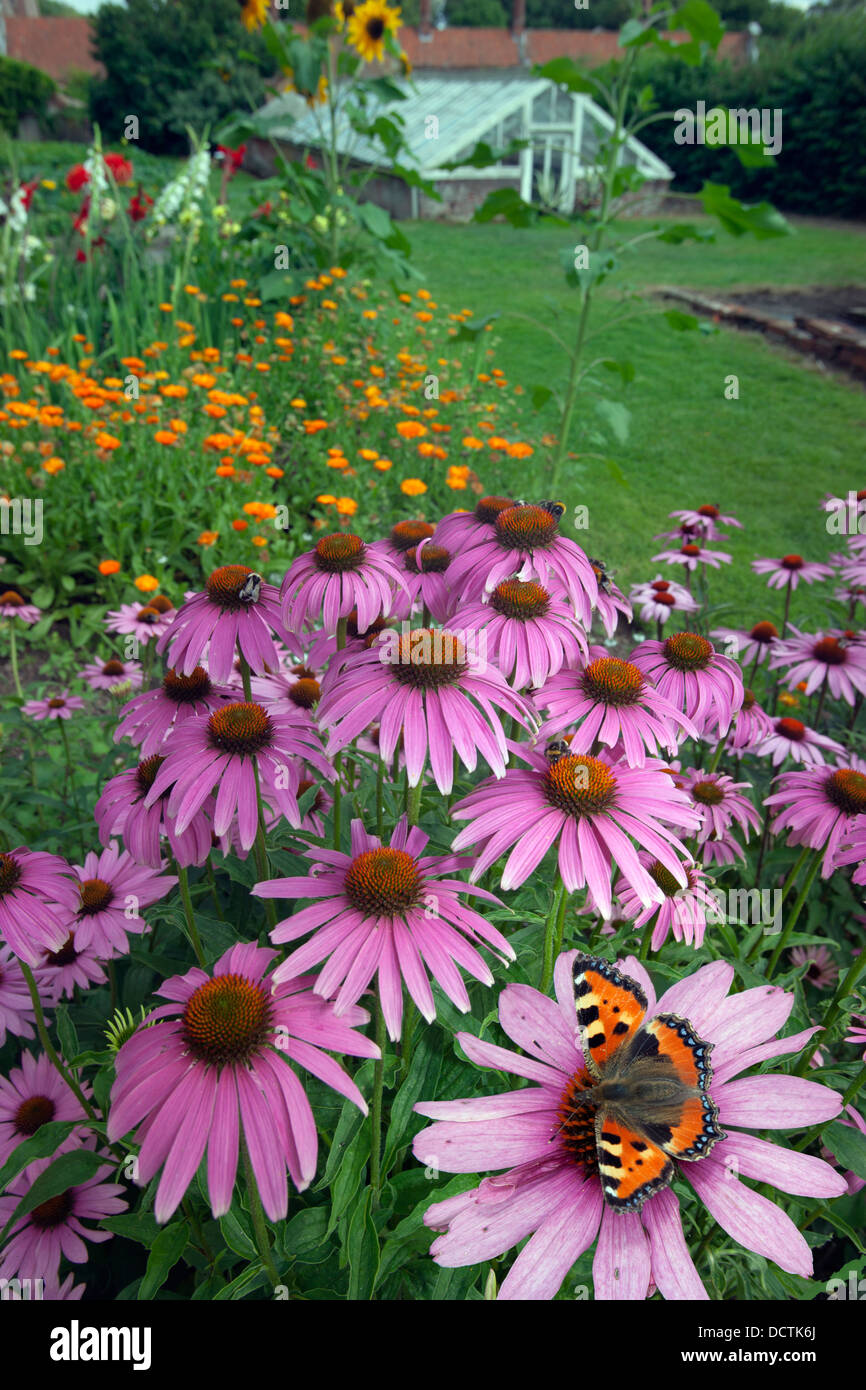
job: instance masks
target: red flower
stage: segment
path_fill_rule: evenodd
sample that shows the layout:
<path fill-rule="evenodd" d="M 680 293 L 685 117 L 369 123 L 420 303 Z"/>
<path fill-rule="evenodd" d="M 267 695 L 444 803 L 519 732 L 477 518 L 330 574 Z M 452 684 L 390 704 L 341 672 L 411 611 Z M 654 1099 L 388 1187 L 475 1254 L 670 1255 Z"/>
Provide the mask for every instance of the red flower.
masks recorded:
<path fill-rule="evenodd" d="M 21 199 L 22 205 L 25 210 L 29 210 L 32 202 L 33 195 L 39 184 L 39 180 L 35 179 L 21 185 Z"/>
<path fill-rule="evenodd" d="M 145 218 L 147 214 L 147 208 L 153 205 L 153 199 L 140 189 L 130 200 L 128 208 L 128 214 L 131 220 L 136 222 Z"/>
<path fill-rule="evenodd" d="M 72 193 L 77 192 L 90 181 L 90 177 L 87 171 L 82 164 L 77 164 L 67 173 L 65 181 L 67 187 Z"/>
<path fill-rule="evenodd" d="M 235 149 L 221 145 L 217 145 L 217 152 L 223 156 L 223 159 L 229 167 L 232 175 L 241 167 L 247 148 L 246 144 L 243 144 Z"/>
<path fill-rule="evenodd" d="M 122 155 L 115 153 L 109 153 L 104 156 L 105 165 L 110 171 L 117 185 L 124 185 L 132 182 L 133 172 L 132 163 Z"/>
<path fill-rule="evenodd" d="M 316 162 L 312 154 L 308 153 L 305 158 L 305 164 L 308 169 L 313 170 L 317 167 Z"/>
<path fill-rule="evenodd" d="M 84 235 L 86 231 L 86 224 L 90 206 L 90 196 L 86 195 L 80 209 L 73 221 L 73 230 L 79 232 Z"/>
<path fill-rule="evenodd" d="M 258 206 L 252 214 L 253 218 L 258 218 L 268 216 L 273 210 L 273 204 L 271 200 L 267 200 Z"/>

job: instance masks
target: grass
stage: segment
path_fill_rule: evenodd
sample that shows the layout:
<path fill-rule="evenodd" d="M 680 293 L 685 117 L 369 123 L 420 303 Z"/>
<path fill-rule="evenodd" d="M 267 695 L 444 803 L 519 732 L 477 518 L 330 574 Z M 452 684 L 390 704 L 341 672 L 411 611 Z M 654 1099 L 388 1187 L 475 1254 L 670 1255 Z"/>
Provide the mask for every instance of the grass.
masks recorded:
<path fill-rule="evenodd" d="M 724 621 L 732 625 L 781 616 L 781 602 L 748 567 L 754 557 L 797 552 L 816 560 L 839 548 L 839 537 L 828 534 L 818 503 L 827 491 L 838 495 L 861 486 L 866 403 L 862 388 L 752 334 L 725 329 L 710 334 L 672 331 L 657 305 L 650 314 L 612 328 L 590 344 L 592 354 L 631 360 L 637 374 L 628 388 L 606 372 L 605 390 L 626 404 L 631 416 L 628 440 L 607 445 L 617 469 L 600 460 L 569 460 L 563 495 L 571 507 L 583 502 L 589 509 L 589 529 L 576 537 L 590 552 L 604 558 L 623 587 L 658 570 L 648 558 L 664 546 L 650 538 L 667 527 L 667 514 L 675 508 L 713 502 L 742 519 L 745 528 L 719 547 L 733 554 L 735 565 L 710 573 L 712 602 L 727 605 Z M 528 388 L 564 380 L 568 363 L 542 328 L 515 315 L 540 318 L 567 342 L 573 341 L 577 298 L 564 281 L 558 253 L 575 239 L 560 228 L 517 229 L 500 224 L 453 226 L 424 221 L 407 226 L 416 265 L 444 308 L 471 307 L 478 317 L 499 313 L 488 343 L 510 381 Z M 866 257 L 866 229 L 798 221 L 791 237 L 762 241 L 719 234 L 715 245 L 642 243 L 601 290 L 593 330 L 622 312 L 619 295 L 668 284 L 721 289 L 737 285 L 786 286 L 862 282 Z M 827 620 L 826 587 L 798 592 L 792 614 L 815 623 Z M 523 466 L 511 483 L 525 496 L 544 495 L 543 467 L 532 478 Z M 595 390 L 587 389 L 578 413 L 572 448 L 584 424 L 596 428 Z M 539 425 L 554 430 L 557 412 L 550 404 L 539 413 Z M 724 399 L 725 378 L 738 376 L 739 400 Z M 629 236 L 643 225 L 628 223 Z"/>

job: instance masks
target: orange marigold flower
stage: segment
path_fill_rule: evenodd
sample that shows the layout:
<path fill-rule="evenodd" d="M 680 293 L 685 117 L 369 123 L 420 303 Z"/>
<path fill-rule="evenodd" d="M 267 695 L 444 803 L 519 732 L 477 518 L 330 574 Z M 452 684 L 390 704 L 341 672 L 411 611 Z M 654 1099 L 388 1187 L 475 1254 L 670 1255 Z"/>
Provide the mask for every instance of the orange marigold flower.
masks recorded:
<path fill-rule="evenodd" d="M 104 576 L 109 576 L 118 573 L 121 568 L 120 562 L 114 559 L 106 559 L 98 563 L 98 572 Z"/>
<path fill-rule="evenodd" d="M 365 448 L 359 449 L 359 457 L 367 461 L 373 461 L 378 458 L 378 454 L 376 450 Z"/>
<path fill-rule="evenodd" d="M 53 475 L 61 471 L 65 468 L 65 462 L 59 457 L 53 456 L 46 459 L 43 463 L 43 468 L 49 475 Z"/>
<path fill-rule="evenodd" d="M 196 543 L 204 547 L 212 546 L 219 539 L 219 532 L 206 530 L 200 533 Z"/>
<path fill-rule="evenodd" d="M 110 451 L 120 447 L 120 440 L 116 437 L 105 432 L 101 432 L 96 435 L 95 443 L 98 448 Z"/>
<path fill-rule="evenodd" d="M 335 505 L 337 500 L 335 496 L 330 494 L 320 494 L 315 499 L 318 504 L 325 505 Z"/>
<path fill-rule="evenodd" d="M 245 519 L 236 519 L 231 522 L 232 528 L 236 531 L 243 531 L 247 529 L 249 524 Z"/>
<path fill-rule="evenodd" d="M 159 580 L 154 576 L 147 574 L 142 574 L 133 581 L 136 588 L 143 593 L 148 593 L 153 592 L 159 588 Z"/>
<path fill-rule="evenodd" d="M 177 434 L 170 430 L 163 429 L 155 431 L 154 438 L 157 443 L 164 445 L 171 445 L 176 443 L 178 438 Z"/>
<path fill-rule="evenodd" d="M 404 438 L 409 439 L 418 438 L 427 434 L 427 427 L 414 420 L 406 420 L 398 423 L 396 428 L 399 435 Z"/>
<path fill-rule="evenodd" d="M 313 434 L 323 429 L 328 428 L 328 422 L 324 420 L 315 419 L 304 421 L 304 429 L 307 434 Z"/>
<path fill-rule="evenodd" d="M 427 491 L 427 486 L 422 480 L 415 478 L 410 478 L 403 480 L 400 484 L 400 489 L 406 496 L 417 496 L 421 495 Z"/>
<path fill-rule="evenodd" d="M 351 516 L 355 514 L 359 504 L 353 499 L 346 497 L 338 497 L 336 500 L 336 508 L 339 515 L 344 516 Z"/>

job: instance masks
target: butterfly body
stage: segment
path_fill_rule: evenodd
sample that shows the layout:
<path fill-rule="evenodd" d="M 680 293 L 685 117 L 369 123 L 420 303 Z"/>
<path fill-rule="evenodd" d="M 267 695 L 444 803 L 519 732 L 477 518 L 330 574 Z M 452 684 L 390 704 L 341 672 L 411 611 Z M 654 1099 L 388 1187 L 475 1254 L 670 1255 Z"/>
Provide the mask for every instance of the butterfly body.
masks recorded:
<path fill-rule="evenodd" d="M 695 1161 L 705 1157 L 724 1134 L 717 1124 L 717 1108 L 707 1090 L 712 1074 L 709 1058 L 713 1046 L 699 1038 L 690 1021 L 669 1013 L 646 1018 L 647 1000 L 638 984 L 602 959 L 580 955 L 574 962 L 574 979 L 578 1029 L 590 1084 L 572 1097 L 564 1126 L 574 1135 L 594 1117 L 596 1159 L 605 1202 L 614 1210 L 636 1212 L 650 1196 L 667 1186 L 675 1175 L 674 1161 Z"/>

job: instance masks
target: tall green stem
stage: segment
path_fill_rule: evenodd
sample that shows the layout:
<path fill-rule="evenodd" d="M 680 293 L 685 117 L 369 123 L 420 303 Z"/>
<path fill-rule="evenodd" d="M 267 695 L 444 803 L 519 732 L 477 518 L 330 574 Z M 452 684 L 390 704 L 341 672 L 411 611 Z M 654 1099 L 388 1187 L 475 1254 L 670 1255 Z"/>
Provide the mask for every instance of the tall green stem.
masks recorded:
<path fill-rule="evenodd" d="M 241 1153 L 250 1205 L 250 1212 L 256 1245 L 271 1283 L 274 1287 L 281 1281 L 274 1262 L 260 1196 L 244 1134 L 239 1135 Z"/>
<path fill-rule="evenodd" d="M 826 1039 L 841 1013 L 842 1000 L 853 991 L 866 967 L 866 952 L 862 952 L 855 957 L 845 976 L 838 985 L 823 1023 L 823 1034 Z M 814 1047 L 811 1042 L 795 1069 L 795 1075 L 805 1075 Z"/>
<path fill-rule="evenodd" d="M 558 874 L 554 901 L 546 923 L 543 954 L 543 964 L 540 988 L 542 993 L 546 993 L 550 986 L 553 976 L 555 960 L 562 949 L 565 916 L 569 893 Z"/>
<path fill-rule="evenodd" d="M 813 852 L 813 856 L 802 887 L 768 964 L 766 978 L 770 980 L 778 963 L 779 959 L 789 940 L 806 901 L 814 879 L 818 871 L 824 851 L 824 845 Z"/>
<path fill-rule="evenodd" d="M 386 1043 L 386 1030 L 384 1016 L 380 1000 L 377 992 L 374 1006 L 375 1038 L 380 1054 L 374 1065 L 374 1079 L 371 1106 L 371 1132 L 370 1177 L 374 1195 L 374 1201 L 378 1201 L 382 1178 L 380 1166 L 381 1154 L 381 1136 L 384 1078 L 384 1058 Z"/>
<path fill-rule="evenodd" d="M 336 774 L 334 786 L 333 811 L 333 848 L 339 851 L 341 842 L 342 802 L 342 750 L 334 756 L 334 767 Z M 337 625 L 336 638 L 336 645 L 338 653 L 345 648 L 347 632 L 347 618 L 340 618 Z"/>
<path fill-rule="evenodd" d="M 37 985 L 30 967 L 21 959 L 20 964 L 30 994 L 38 1035 L 44 1051 L 66 1085 L 73 1093 L 86 1114 L 92 1120 L 96 1119 L 95 1112 L 72 1075 L 64 1066 L 49 1037 Z"/>
<path fill-rule="evenodd" d="M 180 893 L 189 934 L 198 963 L 202 968 L 206 968 L 206 959 L 196 924 L 189 886 L 187 869 L 176 863 Z"/>

